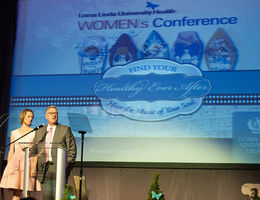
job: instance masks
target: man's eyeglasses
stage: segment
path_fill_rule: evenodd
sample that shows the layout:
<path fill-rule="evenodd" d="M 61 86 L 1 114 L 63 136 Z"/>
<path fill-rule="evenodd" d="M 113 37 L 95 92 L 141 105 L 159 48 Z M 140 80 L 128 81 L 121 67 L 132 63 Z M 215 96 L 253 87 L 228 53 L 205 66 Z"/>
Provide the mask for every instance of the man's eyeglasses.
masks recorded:
<path fill-rule="evenodd" d="M 48 114 L 53 115 L 58 115 L 58 112 L 48 112 Z"/>

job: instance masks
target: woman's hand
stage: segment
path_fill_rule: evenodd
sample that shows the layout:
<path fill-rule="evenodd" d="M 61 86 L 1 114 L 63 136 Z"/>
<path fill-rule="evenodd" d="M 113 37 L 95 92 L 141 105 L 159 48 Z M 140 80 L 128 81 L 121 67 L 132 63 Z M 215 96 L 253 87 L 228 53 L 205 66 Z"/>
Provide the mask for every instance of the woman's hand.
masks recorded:
<path fill-rule="evenodd" d="M 30 173 L 31 178 L 32 177 L 36 177 L 36 169 L 32 169 Z"/>

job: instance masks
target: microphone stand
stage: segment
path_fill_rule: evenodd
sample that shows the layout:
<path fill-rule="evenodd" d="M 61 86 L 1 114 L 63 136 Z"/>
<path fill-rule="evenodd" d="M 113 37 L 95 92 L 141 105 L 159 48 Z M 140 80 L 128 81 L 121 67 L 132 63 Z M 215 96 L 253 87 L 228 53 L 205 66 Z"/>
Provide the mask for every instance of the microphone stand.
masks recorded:
<path fill-rule="evenodd" d="M 80 181 L 79 196 L 79 200 L 81 200 L 82 194 L 82 180 L 83 168 L 82 170 L 83 166 L 83 156 L 84 140 L 84 133 L 85 135 L 86 131 L 78 131 L 81 135 L 81 158 L 80 173 Z"/>
<path fill-rule="evenodd" d="M 0 120 L 7 115 L 7 116 L 0 125 L 0 128 L 3 126 L 10 116 L 9 113 L 4 113 L 6 114 L 1 115 Z"/>
<path fill-rule="evenodd" d="M 44 126 L 43 124 L 41 125 L 36 127 L 30 131 L 20 137 L 6 145 L 5 145 L 4 149 L 8 147 L 10 145 L 14 143 L 22 138 L 26 136 L 34 131 L 35 131 L 39 129 Z M 1 153 L 3 153 L 2 151 Z"/>
<path fill-rule="evenodd" d="M 2 122 L 0 125 L 0 128 L 3 126 L 8 119 L 10 115 L 8 114 L 10 113 L 5 113 L 1 115 L 0 120 L 6 116 L 7 116 Z M 0 148 L 0 153 L 3 154 L 4 150 L 6 147 L 3 146 L 5 145 L 1 145 Z M 2 159 L 1 157 L 1 161 L 2 163 Z"/>

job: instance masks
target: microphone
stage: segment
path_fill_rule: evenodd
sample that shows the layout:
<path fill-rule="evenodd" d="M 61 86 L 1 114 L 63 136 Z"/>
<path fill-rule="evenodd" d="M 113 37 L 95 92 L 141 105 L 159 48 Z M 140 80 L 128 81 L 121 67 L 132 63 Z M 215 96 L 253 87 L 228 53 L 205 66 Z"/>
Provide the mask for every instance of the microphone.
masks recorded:
<path fill-rule="evenodd" d="M 33 129 L 33 131 L 34 131 L 38 130 L 44 126 L 44 124 L 42 124 L 38 126 Z"/>

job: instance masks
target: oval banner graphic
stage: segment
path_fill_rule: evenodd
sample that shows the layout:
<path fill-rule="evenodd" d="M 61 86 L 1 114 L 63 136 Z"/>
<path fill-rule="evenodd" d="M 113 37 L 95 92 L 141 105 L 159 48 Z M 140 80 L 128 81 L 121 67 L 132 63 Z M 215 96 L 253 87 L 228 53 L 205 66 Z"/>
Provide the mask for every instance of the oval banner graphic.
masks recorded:
<path fill-rule="evenodd" d="M 188 64 L 181 64 L 165 59 L 146 59 L 127 64 L 123 66 L 112 67 L 106 71 L 102 79 L 96 83 L 94 89 L 95 93 L 101 100 L 101 105 L 106 112 L 113 115 L 122 115 L 128 118 L 144 121 L 158 121 L 168 119 L 182 114 L 183 115 L 190 114 L 196 111 L 200 108 L 203 98 L 210 92 L 211 86 L 210 81 L 203 76 L 201 71 L 195 66 Z"/>

